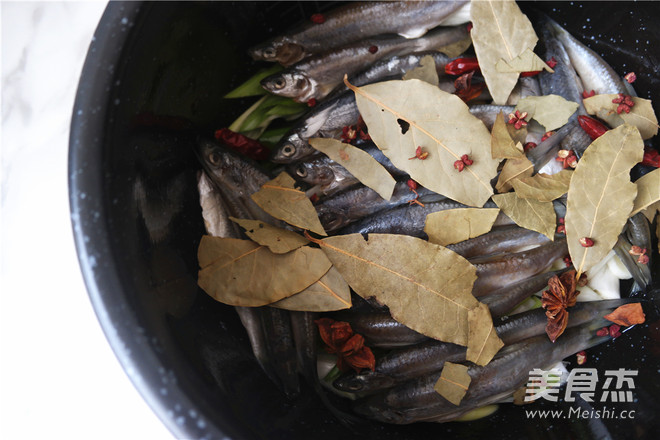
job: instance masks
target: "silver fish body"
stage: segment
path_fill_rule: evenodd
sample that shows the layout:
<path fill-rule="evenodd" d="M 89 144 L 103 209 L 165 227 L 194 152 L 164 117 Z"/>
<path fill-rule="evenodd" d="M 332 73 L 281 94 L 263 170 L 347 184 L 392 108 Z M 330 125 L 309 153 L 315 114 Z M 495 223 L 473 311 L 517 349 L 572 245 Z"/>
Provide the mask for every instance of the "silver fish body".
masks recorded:
<path fill-rule="evenodd" d="M 473 294 L 478 297 L 486 295 L 497 290 L 501 286 L 508 285 L 542 272 L 550 266 L 554 260 L 567 254 L 568 250 L 565 239 L 558 239 L 554 241 L 529 250 L 506 255 L 500 258 L 483 262 L 471 261 L 477 270 L 477 277 L 473 289 Z"/>
<path fill-rule="evenodd" d="M 366 345 L 372 347 L 385 347 L 389 348 L 394 347 L 414 344 L 428 340 L 428 337 L 421 334 L 400 323 L 392 318 L 389 312 L 381 312 L 376 311 L 372 312 L 353 313 L 347 312 L 336 314 L 338 320 L 346 321 L 350 323 L 353 330 L 364 337 Z"/>
<path fill-rule="evenodd" d="M 437 212 L 449 209 L 462 208 L 467 206 L 451 200 L 425 203 L 423 207 L 418 205 L 404 206 L 399 206 L 384 212 L 379 212 L 347 226 L 341 229 L 338 233 L 343 234 L 359 233 L 363 234 L 374 233 L 384 233 L 410 235 L 417 237 L 425 237 L 424 228 L 427 215 L 433 212 Z"/>
<path fill-rule="evenodd" d="M 454 244 L 449 245 L 446 247 L 467 259 L 471 258 L 518 251 L 525 247 L 546 243 L 550 240 L 540 233 L 516 226 L 506 226 L 499 228 L 495 228 L 489 232 L 480 236 Z"/>
<path fill-rule="evenodd" d="M 482 121 L 489 131 L 492 130 L 495 120 L 497 116 L 500 112 L 503 112 L 505 116 L 511 113 L 515 110 L 515 106 L 505 106 L 486 104 L 478 104 L 470 107 L 470 113 Z"/>
<path fill-rule="evenodd" d="M 255 59 L 279 62 L 284 65 L 290 65 L 312 54 L 343 46 L 368 37 L 383 34 L 397 34 L 410 38 L 417 38 L 446 20 L 448 16 L 465 5 L 466 1 L 450 1 L 432 2 L 415 1 L 411 2 L 366 2 L 352 3 L 335 9 L 323 15 L 325 21 L 321 24 L 309 23 L 301 26 L 286 34 L 274 38 L 249 50 L 250 55 Z"/>
<path fill-rule="evenodd" d="M 341 83 L 345 75 L 353 75 L 365 69 L 373 63 L 383 58 L 439 48 L 458 41 L 468 36 L 465 26 L 435 29 L 424 36 L 413 40 L 391 35 L 369 38 L 353 44 L 319 54 L 295 64 L 284 71 L 265 78 L 261 81 L 261 85 L 268 91 L 277 95 L 288 97 L 300 102 L 306 102 L 312 99 L 320 100 L 326 96 Z"/>
<path fill-rule="evenodd" d="M 598 94 L 610 94 L 627 93 L 627 90 L 620 76 L 595 52 L 582 43 L 555 22 L 548 19 L 554 35 L 559 39 L 566 51 L 569 57 L 571 62 L 579 76 L 585 91 L 589 91 L 593 90 Z"/>
<path fill-rule="evenodd" d="M 568 330 L 553 344 L 546 335 L 536 336 L 506 347 L 486 366 L 469 366 L 468 373 L 471 378 L 470 387 L 458 406 L 454 405 L 435 392 L 434 386 L 440 376 L 438 372 L 412 380 L 382 393 L 357 401 L 354 410 L 361 414 L 379 421 L 388 423 L 405 424 L 422 421 L 444 422 L 452 420 L 474 408 L 496 402 L 510 395 L 527 381 L 530 371 L 535 368 L 545 368 L 576 352 L 605 341 L 610 337 L 595 337 L 593 324 L 586 324 Z M 597 319 L 595 325 L 606 321 Z"/>
<path fill-rule="evenodd" d="M 332 232 L 363 218 L 381 211 L 408 203 L 415 199 L 416 195 L 411 191 L 406 182 L 397 182 L 390 200 L 386 200 L 373 190 L 364 186 L 355 187 L 324 200 L 315 206 L 321 222 L 327 232 Z M 417 192 L 423 201 L 436 201 L 445 200 L 444 196 L 439 195 L 423 187 L 418 187 Z"/>

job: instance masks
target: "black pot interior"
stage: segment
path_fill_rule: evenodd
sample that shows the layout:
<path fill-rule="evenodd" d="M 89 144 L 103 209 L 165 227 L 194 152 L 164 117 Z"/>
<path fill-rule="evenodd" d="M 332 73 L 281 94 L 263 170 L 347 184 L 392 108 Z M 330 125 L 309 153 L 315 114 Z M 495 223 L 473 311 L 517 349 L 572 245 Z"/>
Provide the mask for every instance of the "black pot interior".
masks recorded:
<path fill-rule="evenodd" d="M 232 308 L 216 302 L 196 287 L 196 249 L 204 231 L 196 187 L 196 174 L 200 167 L 193 151 L 197 135 L 209 135 L 228 124 L 250 104 L 250 100 L 224 100 L 222 96 L 262 66 L 248 58 L 246 49 L 295 23 L 334 6 L 330 2 L 186 2 L 110 3 L 94 39 L 81 81 L 72 128 L 71 149 L 71 203 L 81 263 L 94 305 L 111 343 L 135 384 L 175 436 L 188 438 L 221 437 L 254 439 L 354 437 L 388 439 L 438 438 L 594 438 L 607 431 L 615 438 L 651 438 L 658 433 L 660 343 L 660 326 L 657 319 L 637 327 L 614 342 L 588 351 L 589 365 L 601 373 L 608 369 L 638 369 L 634 403 L 616 403 L 616 409 L 636 409 L 634 420 L 563 420 L 527 418 L 523 408 L 503 404 L 491 417 L 468 423 L 424 424 L 389 426 L 365 421 L 350 430 L 335 420 L 309 389 L 298 399 L 290 402 L 270 382 L 254 361 L 245 333 Z M 524 11 L 543 10 L 605 57 L 618 73 L 636 72 L 638 94 L 660 103 L 658 59 L 660 55 L 660 30 L 656 26 L 660 7 L 653 3 L 556 3 L 522 3 Z M 535 403 L 537 409 L 568 408 L 570 404 Z"/>

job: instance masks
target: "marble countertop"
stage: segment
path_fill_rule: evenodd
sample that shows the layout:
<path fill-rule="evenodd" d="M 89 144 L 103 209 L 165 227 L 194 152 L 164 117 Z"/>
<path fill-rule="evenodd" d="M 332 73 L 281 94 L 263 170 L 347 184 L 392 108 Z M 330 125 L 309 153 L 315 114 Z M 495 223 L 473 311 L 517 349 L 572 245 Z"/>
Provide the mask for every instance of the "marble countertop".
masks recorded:
<path fill-rule="evenodd" d="M 69 213 L 67 178 L 68 138 L 74 96 L 89 42 L 105 7 L 106 2 L 0 2 L 2 46 L 1 197 L 0 345 L 0 438 L 14 439 L 25 438 L 164 439 L 173 437 L 143 400 L 122 369 L 105 338 L 89 301 L 76 256 Z"/>

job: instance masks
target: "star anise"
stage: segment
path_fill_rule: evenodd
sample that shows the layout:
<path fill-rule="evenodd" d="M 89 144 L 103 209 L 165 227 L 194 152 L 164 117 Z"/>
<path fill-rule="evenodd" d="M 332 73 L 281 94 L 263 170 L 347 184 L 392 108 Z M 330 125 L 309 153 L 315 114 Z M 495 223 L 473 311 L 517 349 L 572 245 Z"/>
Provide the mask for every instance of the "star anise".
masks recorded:
<path fill-rule="evenodd" d="M 375 366 L 375 358 L 371 350 L 365 345 L 363 336 L 354 333 L 349 323 L 333 320 L 329 318 L 321 318 L 315 321 L 319 329 L 320 335 L 326 346 L 326 352 L 338 355 L 337 367 L 340 371 L 344 372 L 351 368 L 358 372 L 366 368 L 374 370 Z"/>
<path fill-rule="evenodd" d="M 555 275 L 549 280 L 548 284 L 549 290 L 544 291 L 542 298 L 542 306 L 546 311 L 548 322 L 546 326 L 546 332 L 553 344 L 566 328 L 568 320 L 568 313 L 567 308 L 574 306 L 579 293 L 576 289 L 577 283 L 575 269 L 564 273 L 559 277 Z"/>

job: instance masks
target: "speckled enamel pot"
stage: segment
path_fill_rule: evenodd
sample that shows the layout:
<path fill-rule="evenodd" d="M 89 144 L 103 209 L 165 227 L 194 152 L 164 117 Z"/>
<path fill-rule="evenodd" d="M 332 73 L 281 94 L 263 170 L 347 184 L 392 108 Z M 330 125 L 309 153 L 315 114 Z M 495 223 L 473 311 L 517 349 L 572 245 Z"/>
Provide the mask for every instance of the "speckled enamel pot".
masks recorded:
<path fill-rule="evenodd" d="M 86 59 L 77 95 L 71 130 L 69 168 L 71 211 L 80 262 L 94 308 L 109 341 L 130 379 L 168 428 L 179 438 L 288 439 L 378 438 L 383 439 L 470 438 L 621 438 L 657 438 L 659 406 L 660 324 L 655 320 L 632 330 L 614 342 L 588 351 L 588 366 L 599 370 L 625 368 L 639 370 L 634 403 L 607 405 L 615 410 L 636 410 L 635 419 L 547 419 L 527 417 L 524 409 L 505 404 L 489 418 L 467 423 L 390 426 L 367 422 L 355 432 L 337 423 L 312 395 L 290 402 L 268 381 L 252 357 L 246 336 L 232 308 L 215 302 L 196 287 L 196 249 L 204 229 L 195 184 L 199 168 L 193 149 L 196 136 L 227 125 L 248 106 L 249 100 L 227 101 L 221 97 L 259 67 L 247 57 L 246 48 L 306 17 L 334 6 L 315 2 L 181 2 L 110 2 L 100 23 Z M 521 5 L 527 12 L 538 6 L 597 51 L 621 74 L 635 70 L 638 79 L 635 85 L 640 95 L 659 101 L 660 9 L 656 3 L 609 2 L 563 3 L 541 2 Z M 538 403 L 536 409 L 569 409 L 569 404 Z"/>

